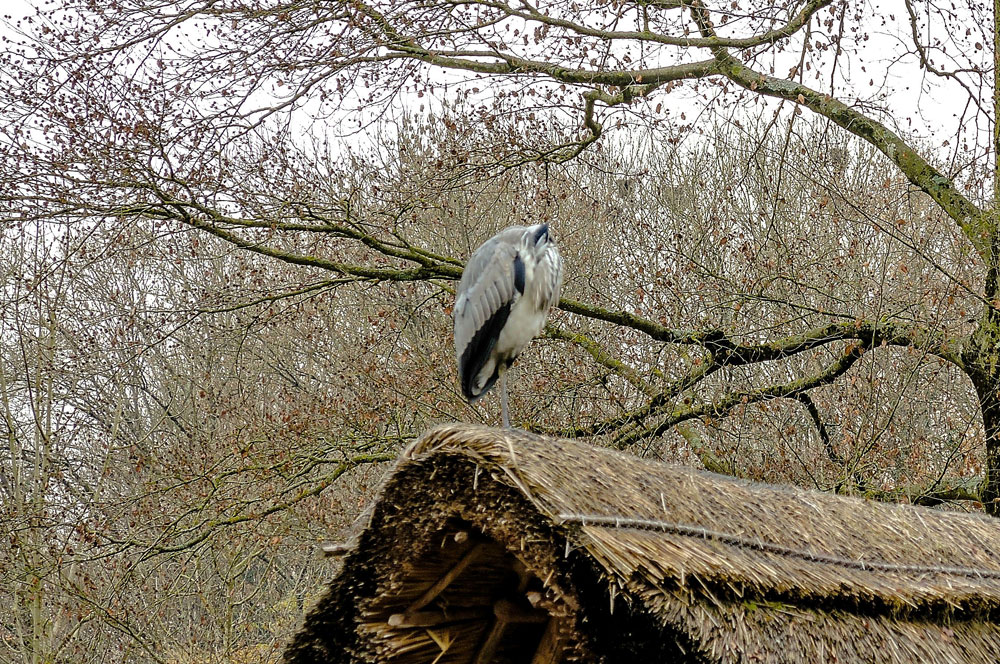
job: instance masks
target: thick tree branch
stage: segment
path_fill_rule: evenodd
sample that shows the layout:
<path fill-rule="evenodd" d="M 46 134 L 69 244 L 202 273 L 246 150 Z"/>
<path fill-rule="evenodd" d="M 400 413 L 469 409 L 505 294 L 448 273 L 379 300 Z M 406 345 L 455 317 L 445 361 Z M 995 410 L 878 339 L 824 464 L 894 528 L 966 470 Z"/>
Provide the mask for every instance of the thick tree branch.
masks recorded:
<path fill-rule="evenodd" d="M 719 73 L 716 60 L 709 59 L 696 62 L 650 69 L 626 70 L 579 69 L 564 67 L 550 62 L 534 60 L 517 56 L 509 52 L 461 50 L 447 53 L 424 47 L 413 37 L 404 35 L 397 30 L 387 18 L 368 4 L 358 3 L 357 8 L 380 29 L 385 40 L 381 45 L 391 52 L 402 53 L 415 60 L 443 68 L 495 75 L 528 74 L 542 74 L 564 83 L 583 86 L 604 85 L 625 87 L 638 82 L 658 85 L 676 80 L 700 78 Z M 483 61 L 489 57 L 493 61 Z"/>
<path fill-rule="evenodd" d="M 650 434 L 651 428 L 641 424 L 667 410 L 678 396 L 695 386 L 705 378 L 724 368 L 783 359 L 839 341 L 858 341 L 858 347 L 875 348 L 884 345 L 919 348 L 962 367 L 961 341 L 947 338 L 924 329 L 897 326 L 885 321 L 857 321 L 823 326 L 766 344 L 739 344 L 720 332 L 677 334 L 669 337 L 670 330 L 663 328 L 659 330 L 665 337 L 650 334 L 654 338 L 675 343 L 700 346 L 707 351 L 705 359 L 699 359 L 688 373 L 670 383 L 641 407 L 633 411 L 588 425 L 569 429 L 545 430 L 545 433 L 575 437 L 593 436 L 615 430 L 631 439 Z M 797 396 L 813 385 L 783 396 Z M 645 328 L 654 324 L 639 318 Z M 767 388 L 779 393 L 782 387 Z M 723 410 L 729 409 L 723 402 L 714 402 L 724 406 Z"/>
<path fill-rule="evenodd" d="M 991 244 L 992 224 L 986 214 L 957 190 L 952 179 L 941 173 L 888 127 L 859 112 L 837 99 L 814 90 L 800 83 L 772 76 L 756 71 L 740 62 L 722 48 L 716 51 L 723 75 L 746 89 L 762 94 L 798 103 L 823 116 L 877 148 L 895 164 L 910 182 L 930 196 L 955 221 L 976 250 L 988 265 L 993 263 Z"/>
<path fill-rule="evenodd" d="M 638 330 L 657 341 L 701 347 L 706 353 L 688 373 L 661 387 L 650 384 L 628 365 L 611 356 L 587 335 L 572 335 L 550 325 L 548 335 L 577 344 L 599 364 L 611 370 L 641 391 L 649 400 L 640 408 L 594 424 L 549 433 L 578 437 L 616 431 L 620 447 L 644 437 L 657 435 L 674 424 L 709 414 L 720 416 L 740 403 L 750 403 L 771 398 L 797 398 L 809 407 L 808 388 L 829 383 L 844 372 L 856 358 L 849 353 L 843 364 L 834 365 L 812 377 L 751 391 L 731 394 L 713 402 L 670 412 L 678 396 L 692 389 L 705 378 L 723 368 L 749 365 L 788 358 L 838 341 L 854 341 L 852 348 L 873 348 L 883 345 L 919 348 L 963 368 L 962 341 L 919 326 L 904 325 L 888 320 L 854 320 L 831 323 L 767 343 L 745 343 L 720 330 L 677 330 L 629 313 L 612 311 L 564 298 L 559 307 L 572 313 Z M 312 212 L 308 213 L 317 223 L 274 222 L 228 217 L 202 205 L 168 199 L 157 211 L 242 248 L 286 262 L 317 267 L 355 278 L 383 281 L 406 281 L 461 278 L 461 261 L 424 250 L 417 251 L 405 240 L 384 241 L 364 231 L 362 227 L 345 219 L 334 223 Z M 356 242 L 380 254 L 418 264 L 415 268 L 374 268 L 285 251 L 241 237 L 233 228 L 282 232 L 310 232 L 329 234 Z M 829 447 L 828 436 L 823 442 Z"/>
<path fill-rule="evenodd" d="M 187 210 L 191 203 L 167 199 L 161 206 L 134 206 L 120 209 L 120 213 L 137 213 L 160 219 L 173 219 L 193 228 L 210 234 L 239 248 L 291 264 L 319 268 L 363 280 L 382 281 L 415 281 L 442 278 L 458 279 L 461 275 L 461 269 L 455 265 L 447 262 L 437 262 L 422 253 L 415 252 L 403 253 L 369 236 L 364 236 L 368 245 L 387 255 L 400 257 L 418 263 L 419 267 L 410 269 L 379 268 L 330 260 L 322 257 L 291 252 L 265 245 L 260 242 L 248 240 L 212 222 L 202 219 Z M 341 228 L 326 228 L 310 226 L 311 231 L 343 232 Z M 254 228 L 271 228 L 271 225 L 253 223 Z M 250 224 L 234 222 L 245 227 Z M 358 240 L 362 241 L 362 237 L 354 237 Z"/>
<path fill-rule="evenodd" d="M 913 504 L 931 507 L 938 506 L 944 503 L 965 501 L 982 502 L 981 490 L 982 484 L 982 478 L 971 478 L 951 485 L 935 482 L 929 486 L 908 486 L 890 491 L 879 491 L 871 490 L 865 491 L 863 495 L 867 498 L 884 502 L 894 503 L 909 502 Z"/>
<path fill-rule="evenodd" d="M 613 441 L 613 446 L 621 449 L 643 438 L 659 436 L 677 424 L 692 419 L 704 417 L 723 417 L 737 407 L 777 398 L 794 398 L 810 389 L 831 383 L 851 368 L 867 349 L 863 344 L 852 344 L 844 349 L 843 354 L 818 373 L 797 380 L 756 389 L 730 393 L 710 402 L 676 409 L 654 425 L 620 436 Z"/>
<path fill-rule="evenodd" d="M 950 338 L 920 326 L 902 325 L 886 319 L 878 321 L 862 320 L 828 324 L 769 343 L 757 344 L 741 344 L 720 330 L 696 331 L 674 329 L 624 311 L 614 311 L 563 297 L 558 304 L 560 308 L 571 313 L 639 330 L 658 341 L 701 346 L 717 356 L 715 361 L 725 366 L 735 366 L 780 359 L 839 340 L 853 339 L 866 342 L 873 347 L 883 344 L 921 348 L 961 368 L 964 364 L 961 355 L 962 339 Z"/>
<path fill-rule="evenodd" d="M 589 336 L 581 333 L 569 332 L 550 323 L 546 327 L 544 332 L 547 337 L 573 343 L 581 348 L 586 352 L 599 364 L 619 375 L 650 398 L 656 396 L 657 390 L 641 377 L 636 370 L 614 357 L 602 346 Z"/>
<path fill-rule="evenodd" d="M 744 37 L 678 37 L 656 33 L 648 30 L 634 31 L 605 30 L 588 26 L 580 23 L 542 13 L 528 3 L 522 3 L 523 10 L 516 9 L 505 3 L 497 2 L 481 2 L 477 0 L 474 4 L 488 6 L 504 12 L 507 16 L 518 18 L 527 22 L 535 22 L 569 31 L 577 35 L 610 41 L 617 41 L 647 42 L 685 48 L 706 48 L 729 47 L 743 49 L 772 44 L 793 35 L 801 29 L 817 11 L 831 4 L 834 0 L 812 0 L 804 5 L 795 15 L 784 24 L 761 34 Z M 668 9 L 679 9 L 684 7 L 688 2 L 669 3 Z M 473 4 L 466 2 L 452 2 L 455 6 Z"/>

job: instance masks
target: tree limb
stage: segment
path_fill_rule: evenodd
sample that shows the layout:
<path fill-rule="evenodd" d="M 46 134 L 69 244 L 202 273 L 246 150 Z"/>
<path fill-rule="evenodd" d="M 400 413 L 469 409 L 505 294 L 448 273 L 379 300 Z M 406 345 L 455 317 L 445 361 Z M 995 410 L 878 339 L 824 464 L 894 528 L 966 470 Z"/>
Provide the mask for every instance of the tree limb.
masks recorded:
<path fill-rule="evenodd" d="M 926 193 L 954 220 L 979 254 L 988 265 L 993 263 L 991 240 L 992 225 L 984 212 L 958 191 L 951 179 L 940 172 L 886 126 L 859 112 L 837 99 L 814 90 L 800 83 L 761 73 L 741 63 L 722 49 L 718 49 L 717 56 L 722 74 L 742 87 L 757 93 L 798 103 L 823 116 L 874 146 L 894 163 L 911 183 Z"/>
<path fill-rule="evenodd" d="M 620 449 L 642 438 L 659 436 L 676 424 L 699 417 L 722 417 L 738 406 L 779 398 L 796 398 L 800 394 L 810 389 L 830 383 L 845 373 L 862 355 L 866 349 L 864 344 L 847 344 L 843 354 L 818 373 L 801 379 L 756 389 L 730 393 L 717 400 L 695 406 L 689 406 L 677 409 L 670 413 L 658 423 L 638 431 L 616 438 L 612 445 Z"/>

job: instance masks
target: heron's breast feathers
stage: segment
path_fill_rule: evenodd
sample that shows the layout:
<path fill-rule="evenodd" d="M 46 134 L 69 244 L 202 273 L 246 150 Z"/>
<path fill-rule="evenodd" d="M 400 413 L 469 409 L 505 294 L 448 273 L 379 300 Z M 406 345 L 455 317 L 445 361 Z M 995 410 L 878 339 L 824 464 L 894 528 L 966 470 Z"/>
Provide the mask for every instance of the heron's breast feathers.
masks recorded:
<path fill-rule="evenodd" d="M 534 306 L 539 311 L 547 313 L 550 307 L 558 302 L 562 281 L 562 259 L 554 244 L 548 244 L 542 251 L 531 257 L 531 272 L 525 295 L 531 299 Z"/>

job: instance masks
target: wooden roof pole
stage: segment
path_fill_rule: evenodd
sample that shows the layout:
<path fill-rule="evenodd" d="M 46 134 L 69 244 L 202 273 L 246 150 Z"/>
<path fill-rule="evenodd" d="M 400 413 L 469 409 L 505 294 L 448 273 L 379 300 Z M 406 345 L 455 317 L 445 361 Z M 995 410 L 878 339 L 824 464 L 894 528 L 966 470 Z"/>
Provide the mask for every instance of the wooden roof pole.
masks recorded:
<path fill-rule="evenodd" d="M 531 664 L 557 664 L 562 660 L 563 646 L 563 641 L 559 626 L 559 620 L 555 617 L 551 617 L 548 622 L 535 654 L 531 661 Z"/>
<path fill-rule="evenodd" d="M 497 617 L 487 637 L 478 651 L 473 661 L 473 664 L 489 664 L 492 660 L 499 645 L 507 626 L 507 622 L 499 617 Z"/>
<path fill-rule="evenodd" d="M 478 542 L 471 547 L 446 573 L 406 609 L 405 614 L 409 614 L 417 611 L 431 602 L 453 582 L 482 552 L 485 546 L 485 542 Z"/>
<path fill-rule="evenodd" d="M 494 604 L 493 609 L 495 620 L 488 635 L 479 649 L 472 664 L 488 664 L 494 656 L 506 629 L 509 624 L 551 622 L 548 612 L 541 610 L 525 610 L 510 600 L 500 599 Z"/>

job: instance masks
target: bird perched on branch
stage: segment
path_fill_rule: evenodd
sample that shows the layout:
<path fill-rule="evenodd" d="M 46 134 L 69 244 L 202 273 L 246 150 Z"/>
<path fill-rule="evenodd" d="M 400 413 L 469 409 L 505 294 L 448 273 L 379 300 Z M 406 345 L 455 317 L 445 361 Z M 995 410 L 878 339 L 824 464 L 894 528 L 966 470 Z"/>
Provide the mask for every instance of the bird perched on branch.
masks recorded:
<path fill-rule="evenodd" d="M 546 223 L 532 226 L 513 226 L 506 228 L 482 244 L 472 255 L 459 283 L 454 310 L 454 335 L 459 374 L 463 394 L 471 403 L 482 397 L 499 378 L 501 386 L 501 405 L 503 426 L 509 428 L 506 374 L 508 368 L 527 343 L 542 330 L 550 307 L 558 302 L 562 281 L 562 260 Z"/>

